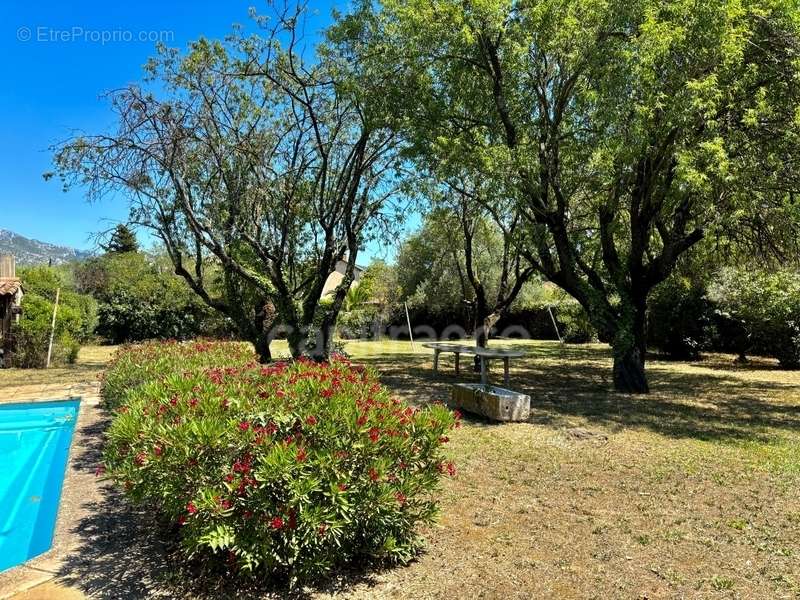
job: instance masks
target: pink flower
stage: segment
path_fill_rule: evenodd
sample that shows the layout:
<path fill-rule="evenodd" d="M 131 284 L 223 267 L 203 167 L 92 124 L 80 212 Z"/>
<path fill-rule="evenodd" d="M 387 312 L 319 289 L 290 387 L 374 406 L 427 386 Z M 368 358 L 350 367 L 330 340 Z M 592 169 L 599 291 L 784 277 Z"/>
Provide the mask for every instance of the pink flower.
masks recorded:
<path fill-rule="evenodd" d="M 199 511 L 198 510 L 195 504 L 191 501 L 187 504 L 186 508 L 187 512 L 191 515 L 195 514 Z"/>
<path fill-rule="evenodd" d="M 284 522 L 282 518 L 278 516 L 276 516 L 271 520 L 270 524 L 272 528 L 278 530 L 282 528 L 284 524 Z"/>
<path fill-rule="evenodd" d="M 238 424 L 238 428 L 242 431 L 248 431 L 250 427 L 250 423 L 246 421 L 243 421 Z"/>
<path fill-rule="evenodd" d="M 157 445 L 153 447 L 153 452 L 155 456 L 161 456 L 163 453 L 163 449 L 161 446 Z"/>

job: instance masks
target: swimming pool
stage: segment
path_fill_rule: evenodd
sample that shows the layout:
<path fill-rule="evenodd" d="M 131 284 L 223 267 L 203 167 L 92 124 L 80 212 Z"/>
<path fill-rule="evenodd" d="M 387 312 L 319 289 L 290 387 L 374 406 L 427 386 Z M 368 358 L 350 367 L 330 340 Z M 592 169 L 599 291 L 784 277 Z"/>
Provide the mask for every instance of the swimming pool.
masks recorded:
<path fill-rule="evenodd" d="M 0 572 L 21 563 L 46 551 L 51 547 L 69 448 L 79 408 L 79 399 L 61 401 L 0 404 Z"/>

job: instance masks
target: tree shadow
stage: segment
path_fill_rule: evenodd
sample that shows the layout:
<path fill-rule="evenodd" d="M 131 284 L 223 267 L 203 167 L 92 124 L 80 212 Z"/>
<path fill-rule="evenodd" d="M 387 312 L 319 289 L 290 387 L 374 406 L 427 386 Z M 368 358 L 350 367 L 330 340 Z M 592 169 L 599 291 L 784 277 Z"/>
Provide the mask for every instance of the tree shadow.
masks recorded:
<path fill-rule="evenodd" d="M 773 444 L 785 433 L 800 433 L 800 386 L 792 382 L 791 376 L 769 380 L 751 376 L 768 371 L 779 372 L 774 362 L 760 358 L 747 365 L 734 365 L 732 355 L 714 355 L 712 360 L 699 362 L 655 361 L 647 366 L 652 392 L 647 395 L 620 394 L 613 391 L 611 379 L 611 355 L 607 347 L 547 344 L 524 347 L 528 354 L 524 359 L 512 359 L 511 388 L 529 394 L 532 400 L 532 422 L 558 427 L 572 427 L 578 421 L 615 431 L 625 428 L 647 429 L 669 437 L 730 442 L 753 440 Z M 375 352 L 362 360 L 377 369 L 384 384 L 408 401 L 419 404 L 434 401 L 448 401 L 450 386 L 456 382 L 479 382 L 478 375 L 465 368 L 456 376 L 446 354 L 441 354 L 438 374 L 433 372 L 431 355 L 411 353 L 401 354 Z M 496 367 L 491 381 L 502 386 L 502 370 Z"/>

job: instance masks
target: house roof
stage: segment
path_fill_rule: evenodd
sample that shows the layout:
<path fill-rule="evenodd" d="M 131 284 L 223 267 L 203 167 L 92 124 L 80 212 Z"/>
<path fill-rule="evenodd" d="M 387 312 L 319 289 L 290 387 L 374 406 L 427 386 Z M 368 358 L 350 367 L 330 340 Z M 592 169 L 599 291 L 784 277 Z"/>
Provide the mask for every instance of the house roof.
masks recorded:
<path fill-rule="evenodd" d="M 0 296 L 9 295 L 13 295 L 17 293 L 21 286 L 21 280 L 17 278 L 0 278 Z"/>

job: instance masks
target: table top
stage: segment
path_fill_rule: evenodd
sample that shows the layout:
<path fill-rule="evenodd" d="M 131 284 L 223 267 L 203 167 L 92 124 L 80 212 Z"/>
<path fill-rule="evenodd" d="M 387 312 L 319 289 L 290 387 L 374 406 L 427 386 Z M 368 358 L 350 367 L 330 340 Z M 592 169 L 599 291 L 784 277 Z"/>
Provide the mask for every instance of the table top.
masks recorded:
<path fill-rule="evenodd" d="M 444 352 L 471 354 L 487 357 L 503 358 L 504 357 L 521 357 L 526 354 L 522 351 L 503 348 L 483 348 L 472 345 L 452 343 L 423 343 L 422 346 Z"/>

